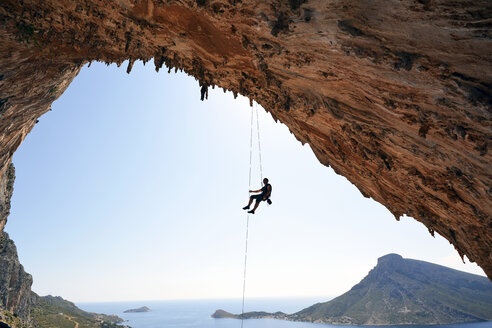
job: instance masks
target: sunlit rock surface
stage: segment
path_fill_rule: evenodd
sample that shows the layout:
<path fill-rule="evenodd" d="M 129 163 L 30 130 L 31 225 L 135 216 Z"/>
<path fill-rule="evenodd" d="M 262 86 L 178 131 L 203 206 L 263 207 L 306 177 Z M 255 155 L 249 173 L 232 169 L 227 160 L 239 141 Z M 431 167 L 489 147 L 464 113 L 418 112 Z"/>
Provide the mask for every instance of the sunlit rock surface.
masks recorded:
<path fill-rule="evenodd" d="M 358 1 L 326 0 L 175 0 L 96 0 L 74 1 L 46 0 L 3 0 L 0 6 L 0 163 L 5 171 L 14 152 L 42 114 L 49 110 L 51 104 L 66 88 L 84 63 L 94 60 L 121 63 L 129 58 L 128 73 L 135 60 L 154 61 L 157 71 L 163 66 L 184 70 L 199 80 L 204 92 L 208 86 L 218 86 L 255 100 L 290 129 L 301 142 L 309 143 L 319 160 L 350 180 L 363 194 L 385 205 L 398 218 L 405 213 L 425 224 L 431 233 L 437 232 L 449 240 L 461 254 L 476 262 L 492 277 L 492 156 L 490 150 L 492 135 L 491 111 L 492 55 L 491 22 L 492 2 L 488 0 L 459 1 L 427 0 L 362 0 Z"/>

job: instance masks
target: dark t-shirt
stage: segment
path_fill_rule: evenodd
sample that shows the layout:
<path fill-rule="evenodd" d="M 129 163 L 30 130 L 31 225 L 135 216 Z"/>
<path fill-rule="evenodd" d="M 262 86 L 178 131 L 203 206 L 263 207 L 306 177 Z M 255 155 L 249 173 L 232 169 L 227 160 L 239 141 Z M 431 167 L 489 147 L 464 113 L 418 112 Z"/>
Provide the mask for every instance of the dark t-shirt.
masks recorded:
<path fill-rule="evenodd" d="M 268 189 L 270 189 L 270 193 L 272 189 L 272 188 L 270 184 L 266 184 L 265 186 L 261 188 L 261 195 L 264 196 L 268 195 L 269 191 Z M 268 188 L 269 187 L 271 188 Z"/>

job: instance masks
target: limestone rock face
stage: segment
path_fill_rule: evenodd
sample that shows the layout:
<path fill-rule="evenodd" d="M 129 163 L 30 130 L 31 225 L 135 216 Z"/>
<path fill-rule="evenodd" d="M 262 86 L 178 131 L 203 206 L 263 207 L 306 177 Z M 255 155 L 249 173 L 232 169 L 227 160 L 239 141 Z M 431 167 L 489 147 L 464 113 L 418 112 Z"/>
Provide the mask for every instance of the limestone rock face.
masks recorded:
<path fill-rule="evenodd" d="M 8 215 L 10 214 L 10 201 L 12 196 L 13 190 L 13 186 L 15 179 L 15 169 L 13 164 L 9 164 L 6 170 L 3 170 L 3 174 L 0 180 L 0 233 L 6 224 Z"/>
<path fill-rule="evenodd" d="M 4 170 L 0 179 L 0 323 L 5 322 L 14 328 L 27 326 L 30 318 L 31 292 L 32 278 L 30 274 L 26 273 L 19 261 L 15 244 L 3 230 L 7 220 L 10 210 L 10 204 L 15 178 L 15 170 L 13 164 L 9 164 L 7 168 Z M 10 314 L 5 313 L 4 310 L 9 312 Z"/>
<path fill-rule="evenodd" d="M 121 63 L 129 58 L 128 73 L 135 60 L 153 60 L 157 71 L 163 66 L 183 70 L 198 79 L 204 93 L 209 86 L 218 86 L 255 100 L 290 129 L 301 142 L 309 143 L 320 162 L 331 167 L 358 187 L 362 194 L 384 204 L 397 218 L 406 214 L 425 224 L 431 234 L 437 232 L 449 240 L 461 254 L 476 262 L 492 277 L 492 156 L 490 150 L 492 135 L 492 41 L 491 24 L 492 2 L 488 0 L 359 0 L 95 0 L 73 1 L 49 0 L 3 0 L 0 6 L 0 166 L 5 170 L 13 153 L 39 117 L 64 90 L 84 63 L 94 60 Z"/>
<path fill-rule="evenodd" d="M 0 309 L 4 309 L 26 321 L 29 321 L 30 305 L 32 279 L 31 275 L 25 272 L 23 267 L 20 263 L 17 255 L 17 251 L 14 242 L 9 237 L 7 233 L 2 232 L 0 236 Z"/>

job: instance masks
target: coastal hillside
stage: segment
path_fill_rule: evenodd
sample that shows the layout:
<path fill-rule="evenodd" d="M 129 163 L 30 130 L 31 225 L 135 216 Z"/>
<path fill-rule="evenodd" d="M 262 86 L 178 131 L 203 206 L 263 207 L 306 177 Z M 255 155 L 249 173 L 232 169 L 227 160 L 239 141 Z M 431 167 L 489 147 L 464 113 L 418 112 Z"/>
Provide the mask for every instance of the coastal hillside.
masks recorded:
<path fill-rule="evenodd" d="M 126 326 L 118 325 L 124 320 L 114 315 L 97 314 L 84 311 L 80 309 L 72 303 L 60 297 L 54 297 L 50 295 L 41 297 L 32 292 L 32 301 L 31 314 L 32 326 L 35 328 L 51 328 L 55 327 L 60 328 L 130 328 Z"/>
<path fill-rule="evenodd" d="M 361 282 L 346 293 L 328 302 L 316 304 L 292 315 L 292 319 L 306 321 L 353 324 L 383 325 L 388 324 L 441 324 L 492 320 L 492 284 L 487 278 L 451 269 L 443 266 L 421 261 L 409 259 L 403 259 L 400 255 L 391 254 L 378 258 L 378 263 Z"/>
<path fill-rule="evenodd" d="M 378 263 L 361 282 L 354 286 L 346 293 L 328 302 L 315 304 L 294 314 L 286 315 L 282 313 L 266 313 L 258 312 L 245 314 L 245 318 L 276 318 L 296 321 L 319 322 L 337 324 L 376 325 L 427 324 L 445 324 L 482 321 L 492 321 L 492 284 L 487 278 L 459 271 L 427 262 L 403 258 L 396 254 L 389 254 L 378 259 Z M 227 317 L 221 311 L 217 317 Z"/>

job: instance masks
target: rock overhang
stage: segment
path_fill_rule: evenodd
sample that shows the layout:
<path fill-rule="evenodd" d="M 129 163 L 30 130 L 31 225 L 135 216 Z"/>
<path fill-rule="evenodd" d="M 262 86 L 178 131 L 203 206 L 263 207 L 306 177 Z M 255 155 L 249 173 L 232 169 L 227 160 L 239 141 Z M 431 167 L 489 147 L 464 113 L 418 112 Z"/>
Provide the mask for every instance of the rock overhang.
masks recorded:
<path fill-rule="evenodd" d="M 58 0 L 22 1 L 5 0 L 0 7 L 0 34 L 2 38 L 0 64 L 0 164 L 5 173 L 14 152 L 38 119 L 63 92 L 84 63 L 96 60 L 120 64 L 129 59 L 128 73 L 135 60 L 148 61 L 153 58 L 157 71 L 163 66 L 183 70 L 198 79 L 203 88 L 216 85 L 255 100 L 292 131 L 300 142 L 309 143 L 320 162 L 346 177 L 367 197 L 371 197 L 385 206 L 398 218 L 405 213 L 425 224 L 431 234 L 438 232 L 452 243 L 459 253 L 478 263 L 491 278 L 492 272 L 492 156 L 489 150 L 492 137 L 492 64 L 490 21 L 492 5 L 489 1 L 408 1 L 393 2 L 369 0 L 356 2 L 316 0 L 307 1 L 259 0 L 228 1 L 224 0 L 182 1 L 144 0 L 64 2 Z"/>

